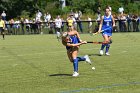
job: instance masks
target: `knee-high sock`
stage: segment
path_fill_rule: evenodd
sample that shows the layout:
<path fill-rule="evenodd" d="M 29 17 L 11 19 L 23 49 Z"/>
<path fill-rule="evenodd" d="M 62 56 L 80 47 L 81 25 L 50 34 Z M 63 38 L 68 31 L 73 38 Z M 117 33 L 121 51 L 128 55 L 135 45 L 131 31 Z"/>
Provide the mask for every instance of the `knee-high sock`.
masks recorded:
<path fill-rule="evenodd" d="M 84 61 L 87 60 L 83 57 L 77 57 L 79 63 L 79 61 Z"/>
<path fill-rule="evenodd" d="M 107 44 L 102 44 L 101 49 L 102 51 L 106 45 Z"/>
<path fill-rule="evenodd" d="M 73 63 L 74 71 L 77 72 L 78 72 L 78 59 L 76 57 L 74 60 L 73 58 Z"/>
<path fill-rule="evenodd" d="M 110 44 L 106 44 L 106 49 L 105 53 L 109 52 Z"/>

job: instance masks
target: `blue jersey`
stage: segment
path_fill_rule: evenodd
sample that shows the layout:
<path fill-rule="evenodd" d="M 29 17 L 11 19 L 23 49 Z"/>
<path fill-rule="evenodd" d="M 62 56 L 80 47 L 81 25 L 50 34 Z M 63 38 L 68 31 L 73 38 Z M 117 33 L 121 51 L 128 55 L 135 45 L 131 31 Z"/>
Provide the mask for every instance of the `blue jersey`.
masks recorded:
<path fill-rule="evenodd" d="M 112 17 L 111 15 L 109 17 L 104 16 L 104 19 L 103 20 L 102 30 L 104 30 L 102 34 L 104 35 L 104 34 L 107 34 L 108 36 L 112 36 L 112 24 L 113 24 Z M 110 28 L 110 29 L 107 29 L 107 28 Z M 107 29 L 107 30 L 106 29 Z"/>
<path fill-rule="evenodd" d="M 112 20 L 112 16 L 111 15 L 108 17 L 104 16 L 103 23 L 103 27 L 112 27 L 113 21 Z"/>
<path fill-rule="evenodd" d="M 71 44 L 76 44 L 80 42 L 80 41 L 76 35 L 72 36 L 70 36 L 70 42 L 67 42 Z M 67 50 L 71 49 L 71 47 L 67 46 L 66 47 Z"/>

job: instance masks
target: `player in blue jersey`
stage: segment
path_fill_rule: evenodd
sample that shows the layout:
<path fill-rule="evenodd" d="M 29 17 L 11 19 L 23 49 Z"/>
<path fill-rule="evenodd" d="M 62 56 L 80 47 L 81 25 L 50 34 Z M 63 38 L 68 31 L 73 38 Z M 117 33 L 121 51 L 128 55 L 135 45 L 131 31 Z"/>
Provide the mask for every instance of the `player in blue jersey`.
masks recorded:
<path fill-rule="evenodd" d="M 113 27 L 115 26 L 115 23 L 114 19 L 112 15 L 110 15 L 110 9 L 107 7 L 105 10 L 105 15 L 101 17 L 101 22 L 100 23 L 98 32 L 101 33 L 101 30 L 102 32 L 103 30 L 102 35 L 104 39 L 104 42 L 101 47 L 100 51 L 100 55 L 103 55 L 104 51 L 103 52 L 104 48 L 105 47 L 106 47 L 105 54 L 106 55 L 110 56 L 108 55 L 110 55 L 109 52 L 110 45 L 112 41 L 111 40 Z"/>
<path fill-rule="evenodd" d="M 79 75 L 78 70 L 78 62 L 82 61 L 86 61 L 91 64 L 91 62 L 88 56 L 88 55 L 83 56 L 85 57 L 78 57 L 78 54 L 80 45 L 88 43 L 85 41 L 80 40 L 80 36 L 77 31 L 71 31 L 69 32 L 64 32 L 62 35 L 62 43 L 65 47 L 66 46 L 67 51 L 67 55 L 71 63 L 72 62 L 73 63 L 74 71 L 73 75 L 71 76 L 77 77 Z"/>

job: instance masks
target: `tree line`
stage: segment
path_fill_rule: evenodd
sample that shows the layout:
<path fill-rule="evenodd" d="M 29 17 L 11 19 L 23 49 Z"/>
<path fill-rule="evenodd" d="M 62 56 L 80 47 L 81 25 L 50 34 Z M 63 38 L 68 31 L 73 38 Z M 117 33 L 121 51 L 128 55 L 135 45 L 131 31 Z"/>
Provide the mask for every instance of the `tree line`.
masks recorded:
<path fill-rule="evenodd" d="M 79 10 L 86 14 L 95 14 L 97 11 L 98 7 L 102 7 L 100 8 L 103 9 L 108 5 L 110 5 L 112 7 L 112 11 L 115 13 L 117 13 L 120 6 L 123 6 L 125 10 L 125 13 L 131 13 L 140 14 L 140 4 L 139 0 L 66 0 L 66 7 L 62 9 L 61 6 L 61 4 L 59 0 L 0 0 L 0 13 L 2 13 L 2 11 L 6 11 L 7 17 L 8 19 L 13 18 L 22 17 L 34 17 L 37 10 L 39 10 L 43 13 L 49 12 L 50 14 L 55 16 L 56 15 L 64 15 L 71 11 L 72 10 L 77 11 L 75 10 Z"/>

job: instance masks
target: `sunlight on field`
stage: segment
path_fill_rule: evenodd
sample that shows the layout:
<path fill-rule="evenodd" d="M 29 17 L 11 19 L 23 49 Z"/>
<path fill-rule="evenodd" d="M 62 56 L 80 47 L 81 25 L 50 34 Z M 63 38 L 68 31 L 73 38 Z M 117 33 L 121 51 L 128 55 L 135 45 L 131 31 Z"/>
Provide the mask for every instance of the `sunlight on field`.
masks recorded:
<path fill-rule="evenodd" d="M 110 51 L 111 56 L 98 56 L 99 53 L 100 45 L 95 44 L 91 44 L 81 45 L 79 55 L 82 56 L 88 54 L 93 63 L 90 65 L 83 62 L 79 62 L 79 70 L 80 76 L 75 78 L 71 76 L 73 72 L 73 65 L 69 61 L 67 57 L 65 47 L 59 42 L 57 40 L 55 35 L 16 35 L 18 36 L 7 35 L 5 40 L 0 39 L 0 93 L 139 93 L 140 91 L 140 70 L 139 72 L 140 66 L 140 43 L 139 45 L 140 39 L 140 33 L 113 33 L 113 42 L 111 46 Z M 93 41 L 102 41 L 102 36 L 100 35 L 93 37 L 88 34 L 81 34 L 81 38 L 84 40 Z M 97 69 L 92 70 L 93 65 Z"/>

